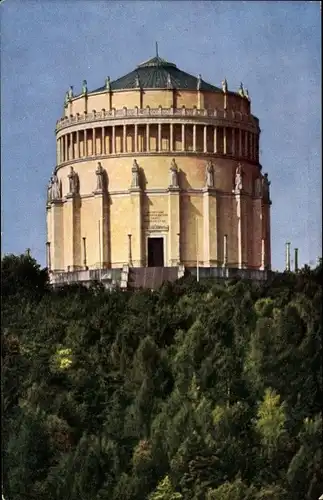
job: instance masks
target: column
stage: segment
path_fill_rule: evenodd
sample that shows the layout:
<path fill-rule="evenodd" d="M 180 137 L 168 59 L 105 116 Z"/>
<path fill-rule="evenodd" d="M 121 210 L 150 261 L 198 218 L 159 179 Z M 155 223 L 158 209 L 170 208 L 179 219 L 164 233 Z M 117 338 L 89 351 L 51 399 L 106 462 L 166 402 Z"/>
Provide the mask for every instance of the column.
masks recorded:
<path fill-rule="evenodd" d="M 142 239 L 142 193 L 140 188 L 130 188 L 130 199 L 131 221 L 130 234 L 132 235 L 131 240 L 131 244 L 132 262 L 134 267 L 139 267 L 143 266 Z"/>
<path fill-rule="evenodd" d="M 239 129 L 239 155 L 238 155 L 241 159 L 242 155 L 242 132 L 240 128 Z"/>
<path fill-rule="evenodd" d="M 214 130 L 214 153 L 217 153 L 217 128 L 215 125 Z"/>
<path fill-rule="evenodd" d="M 203 130 L 203 147 L 204 153 L 207 153 L 207 127 L 208 126 L 204 125 Z"/>
<path fill-rule="evenodd" d="M 230 129 L 232 130 L 232 137 L 231 135 L 232 139 L 231 139 L 232 141 L 232 156 L 235 156 L 235 128 Z"/>
<path fill-rule="evenodd" d="M 253 134 L 251 131 L 250 136 L 250 159 L 252 159 L 253 161 L 254 157 L 253 141 Z"/>
<path fill-rule="evenodd" d="M 178 266 L 179 262 L 180 249 L 178 248 L 179 240 L 178 234 L 180 233 L 180 187 L 174 188 L 170 187 L 168 197 L 168 222 L 169 226 L 168 237 L 168 264 L 165 263 L 165 265 Z"/>
<path fill-rule="evenodd" d="M 105 155 L 106 153 L 105 136 L 105 129 L 106 128 L 102 127 L 101 132 L 101 155 Z"/>
<path fill-rule="evenodd" d="M 123 128 L 123 153 L 126 153 L 127 149 L 127 135 L 126 126 L 124 123 Z"/>
<path fill-rule="evenodd" d="M 92 131 L 92 156 L 96 156 L 96 128 L 93 128 Z"/>
<path fill-rule="evenodd" d="M 162 140 L 161 136 L 162 128 L 161 130 L 162 124 L 160 123 L 158 123 L 158 151 L 161 152 L 162 150 Z"/>
<path fill-rule="evenodd" d="M 57 139 L 56 144 L 56 164 L 58 165 L 60 162 L 60 141 L 61 140 Z"/>
<path fill-rule="evenodd" d="M 135 139 L 134 151 L 137 152 L 138 152 L 138 126 L 139 125 L 135 124 L 135 136 L 134 141 Z"/>
<path fill-rule="evenodd" d="M 116 152 L 116 141 L 115 130 L 115 126 L 112 126 L 112 154 L 115 154 Z"/>
<path fill-rule="evenodd" d="M 181 137 L 182 141 L 182 151 L 185 151 L 185 124 L 182 124 L 182 133 Z"/>
<path fill-rule="evenodd" d="M 248 138 L 249 132 L 247 131 L 245 131 L 245 157 L 248 157 Z"/>
<path fill-rule="evenodd" d="M 173 153 L 174 147 L 173 130 L 173 123 L 170 123 L 170 148 L 169 148 L 171 153 L 172 151 Z"/>
<path fill-rule="evenodd" d="M 64 144 L 63 137 L 61 137 L 60 140 L 60 162 L 62 163 L 64 160 Z"/>
<path fill-rule="evenodd" d="M 79 134 L 79 130 L 77 130 L 76 133 L 76 158 L 80 158 L 80 145 Z"/>
<path fill-rule="evenodd" d="M 69 159 L 72 160 L 74 159 L 74 154 L 73 147 L 74 149 L 73 140 L 73 133 L 70 133 L 70 137 L 69 152 Z"/>
<path fill-rule="evenodd" d="M 84 133 L 84 143 L 83 150 L 84 148 L 83 155 L 85 157 L 89 156 L 88 155 L 87 138 L 87 131 L 85 128 Z"/>
<path fill-rule="evenodd" d="M 223 129 L 223 139 L 224 149 L 223 151 L 226 156 L 227 152 L 227 129 L 225 126 Z"/>
<path fill-rule="evenodd" d="M 193 152 L 196 152 L 196 124 L 194 124 L 193 127 Z"/>
<path fill-rule="evenodd" d="M 147 123 L 146 126 L 146 152 L 149 152 L 150 150 L 150 130 L 149 123 Z"/>
<path fill-rule="evenodd" d="M 64 161 L 65 163 L 68 159 L 67 146 L 67 135 L 65 135 L 63 136 L 64 146 Z"/>
<path fill-rule="evenodd" d="M 203 251 L 204 257 L 203 255 L 204 266 L 209 267 L 213 267 L 217 265 L 218 256 L 217 239 L 217 201 L 216 197 L 215 190 L 211 188 L 205 188 L 203 192 L 203 240 L 200 237 L 201 242 L 203 241 Z"/>

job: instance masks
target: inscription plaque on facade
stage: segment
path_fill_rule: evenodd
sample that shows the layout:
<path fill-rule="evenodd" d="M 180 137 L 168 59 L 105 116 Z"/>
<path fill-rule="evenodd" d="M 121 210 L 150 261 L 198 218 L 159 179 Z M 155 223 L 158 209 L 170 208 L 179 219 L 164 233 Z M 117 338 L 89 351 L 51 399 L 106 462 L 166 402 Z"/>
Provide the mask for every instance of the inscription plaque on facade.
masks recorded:
<path fill-rule="evenodd" d="M 144 212 L 143 223 L 144 221 L 144 226 L 147 230 L 154 231 L 168 231 L 169 227 L 167 221 L 168 223 L 168 215 L 163 211 L 153 211 L 155 210 L 148 211 L 148 210 Z"/>

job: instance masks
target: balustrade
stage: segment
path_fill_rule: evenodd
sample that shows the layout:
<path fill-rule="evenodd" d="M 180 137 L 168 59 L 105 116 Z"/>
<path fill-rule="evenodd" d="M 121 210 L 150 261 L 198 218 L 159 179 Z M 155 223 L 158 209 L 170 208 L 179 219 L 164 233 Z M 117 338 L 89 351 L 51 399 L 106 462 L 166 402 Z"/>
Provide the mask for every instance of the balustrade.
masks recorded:
<path fill-rule="evenodd" d="M 223 119 L 241 122 L 249 123 L 257 127 L 259 123 L 258 119 L 252 115 L 244 114 L 238 111 L 229 110 L 185 108 L 142 108 L 128 109 L 128 108 L 107 110 L 97 111 L 93 110 L 92 113 L 87 113 L 72 115 L 63 118 L 57 121 L 56 128 L 56 132 L 71 125 L 85 122 L 105 120 L 118 118 L 160 116 L 164 117 L 171 116 L 200 117 Z"/>

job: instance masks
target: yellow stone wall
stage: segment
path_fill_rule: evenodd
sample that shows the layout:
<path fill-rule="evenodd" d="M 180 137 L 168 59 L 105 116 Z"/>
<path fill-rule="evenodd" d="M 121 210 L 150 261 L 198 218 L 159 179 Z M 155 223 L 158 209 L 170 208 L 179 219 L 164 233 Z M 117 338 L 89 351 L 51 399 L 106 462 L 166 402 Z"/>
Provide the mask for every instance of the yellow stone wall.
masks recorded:
<path fill-rule="evenodd" d="M 224 238 L 226 234 L 228 245 L 228 266 L 260 269 L 263 264 L 270 268 L 270 226 L 269 205 L 254 196 L 256 179 L 260 177 L 259 152 L 259 121 L 251 115 L 250 101 L 234 93 L 163 90 L 130 90 L 114 92 L 106 92 L 74 98 L 64 110 L 65 120 L 57 123 L 57 174 L 62 186 L 62 202 L 47 203 L 47 240 L 50 244 L 52 271 L 61 270 L 106 267 L 121 267 L 129 262 L 129 252 L 133 265 L 147 265 L 147 237 L 155 235 L 164 237 L 165 266 L 177 265 L 179 259 L 185 266 L 195 266 L 197 258 L 201 266 L 222 266 L 224 257 Z M 70 199 L 68 177 L 71 166 L 79 177 L 79 193 Z M 96 170 L 99 161 L 106 174 L 107 184 L 103 193 L 95 193 L 97 182 Z M 233 193 L 236 168 L 240 162 L 243 169 L 243 192 L 240 197 Z M 171 159 L 177 161 L 179 189 L 169 189 Z M 133 162 L 135 158 L 140 168 L 140 190 L 131 189 Z M 210 160 L 214 167 L 214 188 L 206 189 L 206 164 Z M 263 263 L 262 245 L 266 249 Z M 102 109 L 110 114 L 104 115 Z"/>

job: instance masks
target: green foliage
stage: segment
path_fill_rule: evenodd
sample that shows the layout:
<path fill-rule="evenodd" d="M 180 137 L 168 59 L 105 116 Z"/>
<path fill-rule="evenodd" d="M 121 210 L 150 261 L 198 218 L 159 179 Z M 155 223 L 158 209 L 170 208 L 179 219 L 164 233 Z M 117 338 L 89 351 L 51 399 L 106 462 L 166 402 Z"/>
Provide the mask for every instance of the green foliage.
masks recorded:
<path fill-rule="evenodd" d="M 262 285 L 237 280 L 223 283 L 203 282 L 188 278 L 165 284 L 157 291 L 123 292 L 119 290 L 109 292 L 97 283 L 88 289 L 78 285 L 51 290 L 46 272 L 27 254 L 20 256 L 7 256 L 2 259 L 2 356 L 4 493 L 6 498 L 52 500 L 180 500 L 317 500 L 323 490 L 321 440 L 322 361 L 321 350 L 322 322 L 322 261 L 316 269 L 305 268 L 296 274 L 285 273 Z"/>

